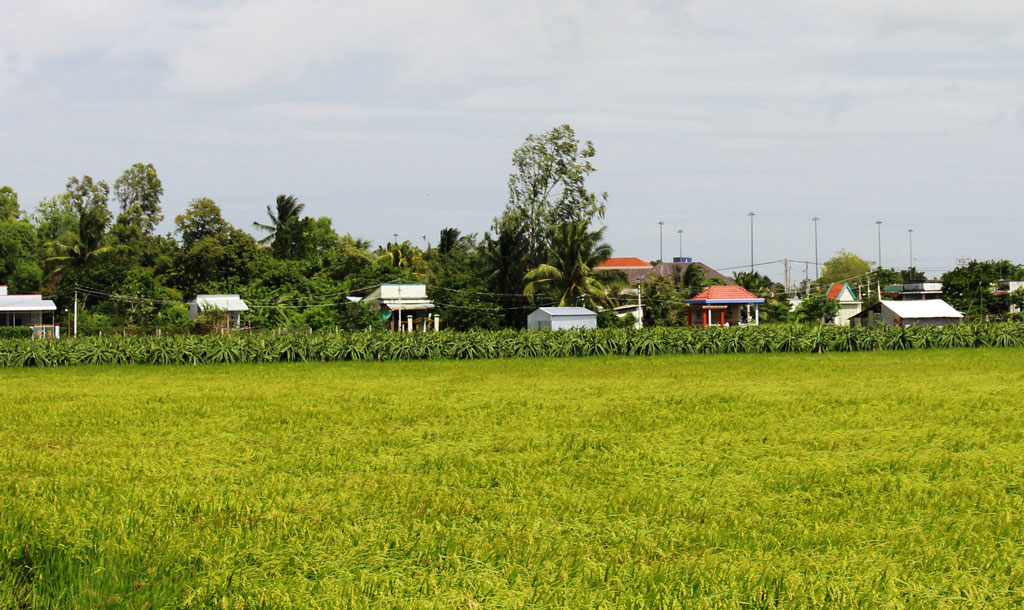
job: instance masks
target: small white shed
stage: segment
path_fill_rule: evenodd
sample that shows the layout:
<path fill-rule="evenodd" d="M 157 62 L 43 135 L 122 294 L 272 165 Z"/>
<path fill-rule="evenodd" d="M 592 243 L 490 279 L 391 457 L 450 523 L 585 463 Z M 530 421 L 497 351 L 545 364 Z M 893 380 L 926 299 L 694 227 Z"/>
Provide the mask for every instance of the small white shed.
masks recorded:
<path fill-rule="evenodd" d="M 200 294 L 188 303 L 188 319 L 195 319 L 203 310 L 214 309 L 228 313 L 229 327 L 236 328 L 240 326 L 240 313 L 250 310 L 247 305 L 238 294 Z"/>
<path fill-rule="evenodd" d="M 586 308 L 580 307 L 542 307 L 529 314 L 526 327 L 530 330 L 560 330 L 577 328 L 584 329 L 597 329 L 597 322 L 596 313 Z"/>

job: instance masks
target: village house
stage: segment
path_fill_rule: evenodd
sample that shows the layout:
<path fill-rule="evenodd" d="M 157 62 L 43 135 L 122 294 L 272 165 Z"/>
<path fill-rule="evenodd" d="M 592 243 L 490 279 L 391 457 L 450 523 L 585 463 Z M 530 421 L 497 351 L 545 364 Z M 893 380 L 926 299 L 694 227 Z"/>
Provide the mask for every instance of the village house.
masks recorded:
<path fill-rule="evenodd" d="M 196 319 L 202 311 L 216 310 L 224 313 L 228 329 L 241 327 L 241 313 L 249 310 L 247 305 L 238 294 L 200 294 L 188 303 L 188 319 Z"/>
<path fill-rule="evenodd" d="M 759 304 L 764 303 L 765 299 L 759 297 L 745 289 L 736 285 L 729 286 L 712 286 L 699 293 L 692 299 L 685 301 L 689 305 L 688 320 L 688 326 L 710 326 L 755 325 L 759 324 Z"/>
<path fill-rule="evenodd" d="M 39 338 L 48 337 L 59 338 L 59 327 L 56 323 L 56 312 L 57 308 L 53 301 L 43 299 L 41 294 L 8 294 L 7 286 L 0 284 L 0 326 L 24 326 L 32 329 L 34 337 Z M 44 323 L 48 320 L 49 324 Z"/>
<path fill-rule="evenodd" d="M 428 298 L 426 284 L 409 284 L 390 283 L 379 285 L 359 301 L 375 311 L 379 311 L 383 319 L 387 320 L 391 330 L 398 332 L 412 332 L 416 330 L 439 330 L 440 320 L 434 313 L 435 304 Z"/>
<path fill-rule="evenodd" d="M 867 327 L 879 325 L 894 326 L 894 325 L 905 326 L 927 325 L 942 326 L 961 323 L 964 316 L 940 298 L 910 301 L 880 301 L 858 313 L 850 318 L 850 325 Z"/>
<path fill-rule="evenodd" d="M 556 330 L 579 329 L 597 329 L 597 320 L 596 313 L 586 308 L 580 307 L 540 307 L 529 315 L 527 319 L 527 329 L 532 330 Z"/>
<path fill-rule="evenodd" d="M 831 321 L 833 324 L 841 326 L 849 326 L 851 317 L 861 311 L 862 301 L 858 299 L 848 284 L 844 283 L 832 283 L 826 296 L 829 301 L 833 301 L 839 303 L 839 309 L 836 315 Z"/>

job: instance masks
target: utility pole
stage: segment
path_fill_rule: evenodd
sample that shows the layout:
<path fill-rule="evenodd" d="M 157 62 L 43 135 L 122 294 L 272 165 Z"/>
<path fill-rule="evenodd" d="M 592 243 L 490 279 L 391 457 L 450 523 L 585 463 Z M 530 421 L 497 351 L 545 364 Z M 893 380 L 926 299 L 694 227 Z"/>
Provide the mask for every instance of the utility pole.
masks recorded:
<path fill-rule="evenodd" d="M 77 285 L 76 283 L 74 294 L 74 306 L 73 329 L 73 336 L 77 338 L 77 331 L 78 309 L 78 294 Z"/>
<path fill-rule="evenodd" d="M 679 257 L 681 260 L 683 256 L 682 249 L 682 236 L 684 231 L 680 228 L 677 232 L 679 237 Z"/>
<path fill-rule="evenodd" d="M 637 323 L 639 328 L 643 328 L 643 322 L 642 299 L 642 284 L 638 284 L 637 287 L 638 304 L 637 305 Z"/>
<path fill-rule="evenodd" d="M 881 261 L 881 237 L 880 230 L 882 223 L 879 219 L 875 224 L 877 225 L 878 233 L 878 259 L 877 268 L 880 269 L 882 268 Z"/>
<path fill-rule="evenodd" d="M 663 262 L 663 227 L 666 223 L 663 221 L 658 221 L 659 229 L 659 262 Z"/>
<path fill-rule="evenodd" d="M 913 228 L 908 229 L 909 249 L 910 268 L 915 268 L 914 264 L 913 253 L 913 247 L 912 240 Z"/>
<path fill-rule="evenodd" d="M 818 232 L 817 232 L 819 217 L 816 216 L 811 219 L 814 223 L 814 248 L 815 256 L 814 261 L 816 274 L 815 275 L 816 282 L 819 280 L 818 247 Z"/>
<path fill-rule="evenodd" d="M 399 284 L 398 289 L 398 332 L 404 332 L 402 321 L 402 305 L 401 288 L 401 284 Z"/>
<path fill-rule="evenodd" d="M 783 259 L 784 267 L 784 288 L 785 292 L 789 292 L 791 288 L 790 276 L 789 263 L 789 259 Z"/>
<path fill-rule="evenodd" d="M 748 212 L 748 216 L 750 217 L 750 272 L 753 273 L 754 269 L 754 257 L 753 252 L 754 242 L 753 221 L 756 214 L 753 212 Z"/>

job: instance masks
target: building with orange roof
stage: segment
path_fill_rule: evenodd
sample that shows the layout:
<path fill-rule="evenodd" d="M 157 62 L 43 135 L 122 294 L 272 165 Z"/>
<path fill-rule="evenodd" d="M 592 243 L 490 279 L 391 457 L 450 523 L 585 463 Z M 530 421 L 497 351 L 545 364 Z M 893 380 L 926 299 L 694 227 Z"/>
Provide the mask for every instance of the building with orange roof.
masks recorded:
<path fill-rule="evenodd" d="M 839 308 L 837 315 L 830 322 L 840 326 L 849 326 L 851 317 L 861 312 L 862 302 L 855 294 L 847 283 L 832 283 L 826 295 L 827 300 L 838 302 Z"/>
<path fill-rule="evenodd" d="M 766 300 L 737 285 L 716 286 L 709 287 L 685 302 L 689 305 L 688 318 L 688 326 L 758 325 L 759 321 L 759 305 Z"/>

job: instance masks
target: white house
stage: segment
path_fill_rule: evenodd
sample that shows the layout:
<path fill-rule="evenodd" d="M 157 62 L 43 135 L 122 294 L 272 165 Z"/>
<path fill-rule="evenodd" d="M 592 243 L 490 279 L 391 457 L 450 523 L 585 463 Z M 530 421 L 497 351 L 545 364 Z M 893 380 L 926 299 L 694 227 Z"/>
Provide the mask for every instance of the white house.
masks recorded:
<path fill-rule="evenodd" d="M 34 337 L 59 337 L 59 327 L 56 323 L 56 306 L 53 301 L 43 299 L 41 294 L 8 294 L 7 286 L 0 284 L 0 326 L 27 326 L 32 328 Z"/>
<path fill-rule="evenodd" d="M 836 301 L 839 305 L 839 309 L 832 321 L 835 324 L 841 326 L 850 326 L 850 318 L 861 311 L 862 301 L 857 298 L 847 283 L 833 283 L 830 287 L 826 297 L 830 301 Z"/>
<path fill-rule="evenodd" d="M 394 284 L 381 284 L 364 297 L 361 302 L 382 313 L 387 319 L 392 330 L 411 332 L 415 329 L 426 330 L 439 328 L 439 320 L 433 313 L 436 305 L 428 298 L 425 284 Z"/>
<path fill-rule="evenodd" d="M 929 299 L 910 301 L 881 301 L 850 318 L 853 326 L 896 325 L 906 326 L 927 325 L 944 326 L 962 322 L 964 316 L 944 301 L 940 299 Z"/>
<path fill-rule="evenodd" d="M 212 309 L 225 312 L 228 320 L 228 328 L 240 326 L 240 314 L 249 310 L 247 305 L 238 294 L 200 294 L 188 303 L 188 319 L 195 319 L 203 311 Z"/>
<path fill-rule="evenodd" d="M 542 307 L 529 314 L 526 327 L 530 330 L 561 330 L 577 328 L 584 329 L 597 329 L 597 322 L 596 313 L 586 308 L 580 307 Z"/>

